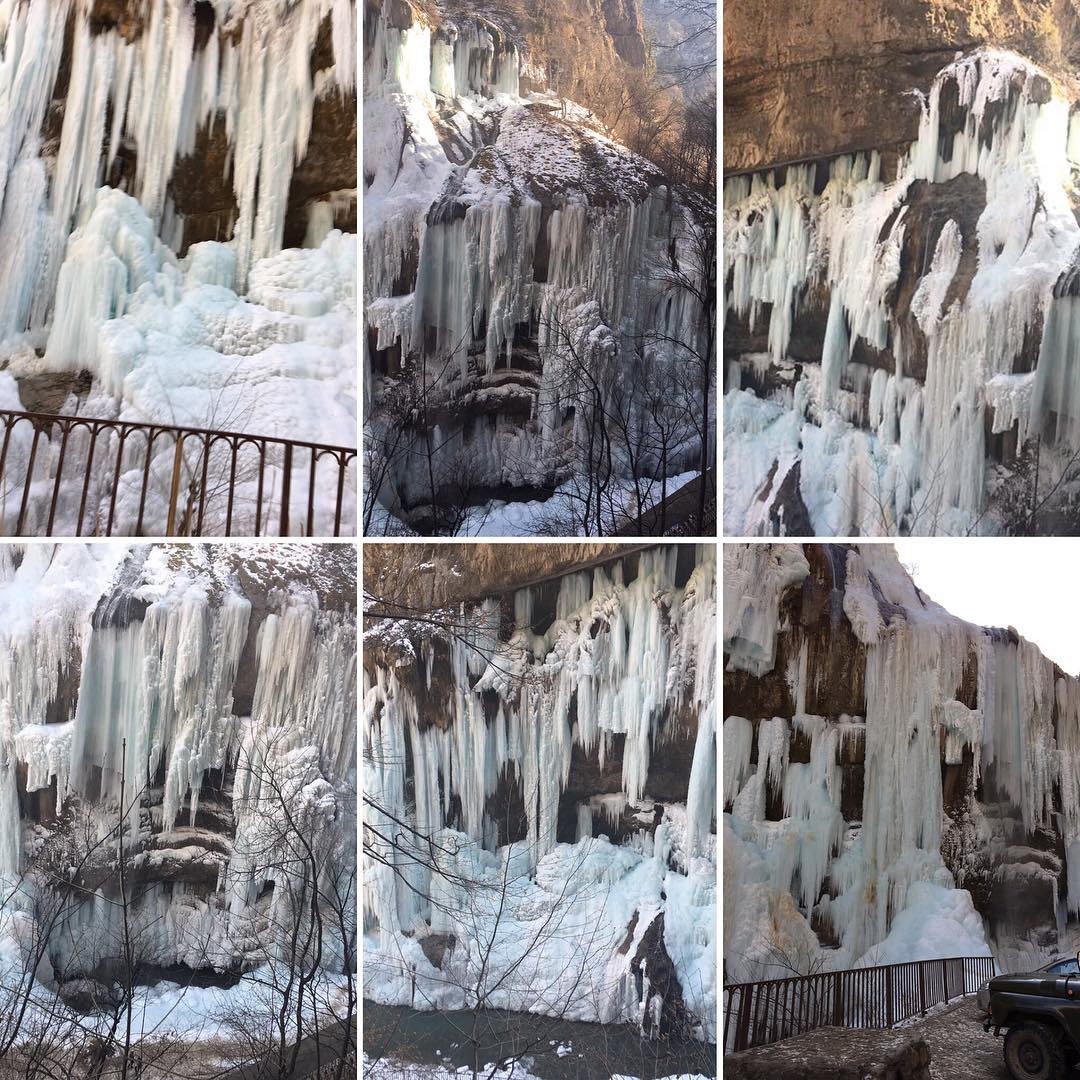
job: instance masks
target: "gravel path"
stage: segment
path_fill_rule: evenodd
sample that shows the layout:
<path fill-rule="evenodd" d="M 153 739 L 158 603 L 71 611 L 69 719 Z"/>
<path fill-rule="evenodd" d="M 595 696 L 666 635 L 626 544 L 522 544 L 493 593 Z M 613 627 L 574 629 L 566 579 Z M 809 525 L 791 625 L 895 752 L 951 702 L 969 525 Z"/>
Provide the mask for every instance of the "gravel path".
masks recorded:
<path fill-rule="evenodd" d="M 905 1032 L 924 1038 L 931 1048 L 931 1073 L 935 1080 L 1010 1080 L 1002 1056 L 1003 1037 L 995 1038 L 991 1032 L 983 1032 L 981 1017 L 972 996 L 937 1014 L 903 1028 Z"/>

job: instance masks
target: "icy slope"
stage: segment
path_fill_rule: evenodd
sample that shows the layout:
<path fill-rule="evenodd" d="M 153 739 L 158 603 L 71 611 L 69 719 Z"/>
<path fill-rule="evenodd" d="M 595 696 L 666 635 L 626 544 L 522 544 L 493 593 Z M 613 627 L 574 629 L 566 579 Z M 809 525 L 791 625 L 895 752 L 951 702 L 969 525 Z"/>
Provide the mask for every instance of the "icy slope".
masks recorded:
<path fill-rule="evenodd" d="M 553 94 L 521 91 L 525 71 L 535 80 L 540 58 L 524 56 L 515 40 L 491 20 L 441 13 L 437 24 L 412 6 L 387 2 L 369 29 L 365 64 L 364 133 L 365 305 L 373 445 L 402 423 L 379 406 L 405 381 L 437 419 L 436 443 L 445 443 L 469 466 L 475 487 L 550 492 L 586 433 L 570 402 L 591 376 L 602 385 L 618 386 L 632 378 L 622 342 L 647 338 L 650 357 L 672 365 L 685 349 L 701 347 L 700 311 L 685 296 L 675 296 L 666 276 L 675 268 L 698 282 L 706 272 L 694 247 L 697 213 L 652 165 L 611 140 L 587 111 Z M 431 478 L 422 467 L 429 431 L 415 431 L 377 496 L 385 509 L 406 519 L 431 499 Z M 680 446 L 668 471 L 684 471 L 690 449 Z"/>
<path fill-rule="evenodd" d="M 94 377 L 92 393 L 80 409 L 83 414 L 131 421 L 253 433 L 349 447 L 356 442 L 355 239 L 334 229 L 315 248 L 287 250 L 259 261 L 252 269 L 246 299 L 237 295 L 236 256 L 232 246 L 214 242 L 195 244 L 180 260 L 156 238 L 151 222 L 134 198 L 102 187 L 86 223 L 74 232 L 57 286 L 58 309 L 41 359 L 24 351 L 13 359 L 8 370 L 20 377 L 58 370 L 89 370 Z M 26 514 L 30 530 L 42 530 L 50 512 L 63 439 L 58 433 L 38 445 Z M 145 442 L 139 438 L 116 477 L 115 535 L 135 531 L 142 495 Z M 143 506 L 144 533 L 164 534 L 175 446 L 162 438 L 149 462 L 150 494 Z M 82 497 L 70 462 L 87 453 L 88 432 L 78 429 L 67 443 L 67 469 L 54 514 L 54 534 L 74 535 Z M 254 535 L 260 489 L 253 453 L 240 456 L 235 493 L 233 533 Z M 336 465 L 325 457 L 316 471 L 317 534 L 332 534 L 338 478 Z M 107 518 L 113 489 L 103 467 L 88 500 L 89 520 Z M 293 467 L 294 513 L 305 516 L 309 458 L 305 455 Z M 10 531 L 21 509 L 22 487 L 12 484 L 5 493 L 4 514 Z M 282 491 L 280 455 L 264 469 L 263 493 Z M 349 484 L 344 485 L 343 523 L 355 522 L 355 497 Z M 18 464 L 26 461 L 29 430 L 15 430 Z M 193 443 L 185 459 L 193 477 L 202 465 Z M 228 467 L 223 458 L 212 465 L 210 486 Z M 225 513 L 222 499 L 206 519 L 210 525 Z M 9 407 L 22 408 L 13 383 Z"/>
<path fill-rule="evenodd" d="M 281 805 L 338 851 L 333 858 L 346 867 L 353 847 L 355 764 L 355 620 L 348 606 L 350 561 L 315 548 L 241 546 L 229 549 L 161 547 L 133 550 L 113 544 L 5 549 L 0 590 L 5 636 L 0 688 L 0 873 L 11 906 L 33 912 L 50 890 L 40 862 L 63 841 L 77 849 L 80 823 L 95 831 L 117 820 L 122 790 L 127 813 L 128 872 L 142 883 L 132 913 L 142 964 L 226 969 L 265 962 L 275 946 L 273 927 L 288 901 L 287 881 L 297 870 L 282 850 L 268 865 L 265 853 L 275 825 L 275 800 L 259 786 L 274 783 Z M 87 899 L 64 920 L 69 929 L 50 938 L 50 958 L 60 977 L 97 976 L 98 965 L 116 956 L 120 913 L 109 850 L 77 864 Z"/>
<path fill-rule="evenodd" d="M 729 981 L 768 977 L 791 963 L 797 970 L 986 952 L 988 941 L 1001 962 L 1024 953 L 1029 961 L 1070 941 L 1080 903 L 1077 888 L 1079 685 L 1013 631 L 983 629 L 956 619 L 919 592 L 888 547 L 732 546 L 725 547 L 725 642 L 724 798 L 725 806 L 725 974 Z"/>
<path fill-rule="evenodd" d="M 817 535 L 971 532 L 1001 527 L 988 503 L 993 461 L 1009 464 L 1029 437 L 1042 434 L 1069 453 L 1074 447 L 1072 292 L 1080 244 L 1075 181 L 1080 114 L 1044 73 L 1014 54 L 982 49 L 943 68 L 924 103 L 918 138 L 894 166 L 876 152 L 728 179 L 725 185 L 725 339 L 729 361 L 725 407 L 727 532 L 774 532 L 799 511 Z"/>
<path fill-rule="evenodd" d="M 512 629 L 500 630 L 510 616 L 510 598 L 491 598 L 467 612 L 468 632 L 448 635 L 423 623 L 376 622 L 366 638 L 364 760 L 368 841 L 373 854 L 365 875 L 365 993 L 377 1000 L 427 1007 L 467 1006 L 479 978 L 497 1006 L 606 1022 L 631 1020 L 654 1032 L 688 1024 L 708 1035 L 715 1032 L 715 634 L 714 559 L 711 548 L 698 549 L 693 567 L 679 566 L 677 548 L 656 548 L 623 562 L 562 577 L 557 594 L 527 587 L 513 595 Z M 401 814 L 421 836 L 431 836 L 446 858 L 424 859 L 384 843 Z M 454 937 L 449 953 L 432 960 L 431 941 Z M 529 946 L 528 970 L 513 961 Z M 493 940 L 488 969 L 480 943 Z M 554 929 L 538 935 L 544 914 Z"/>

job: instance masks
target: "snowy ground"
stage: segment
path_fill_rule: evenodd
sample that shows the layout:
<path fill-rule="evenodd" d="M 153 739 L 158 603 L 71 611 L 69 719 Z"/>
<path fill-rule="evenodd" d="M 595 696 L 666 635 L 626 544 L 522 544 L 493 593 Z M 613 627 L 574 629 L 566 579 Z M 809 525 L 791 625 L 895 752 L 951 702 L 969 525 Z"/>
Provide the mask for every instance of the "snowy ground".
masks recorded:
<path fill-rule="evenodd" d="M 579 508 L 579 500 L 571 497 L 580 490 L 580 485 L 563 484 L 557 489 L 550 499 L 525 502 L 493 502 L 476 510 L 470 517 L 464 531 L 467 536 L 526 536 L 541 535 L 546 531 L 545 522 L 564 520 Z M 669 496 L 699 476 L 698 471 L 692 470 L 668 478 L 667 489 Z M 614 501 L 627 506 L 633 505 L 633 484 L 623 481 L 620 494 Z M 646 510 L 658 504 L 662 497 L 662 486 L 656 482 L 644 501 Z"/>
<path fill-rule="evenodd" d="M 460 1080 L 461 1076 L 472 1076 L 472 1070 L 466 1065 L 452 1070 L 439 1065 L 423 1065 L 393 1060 L 382 1060 L 374 1061 L 364 1055 L 364 1076 L 376 1080 L 452 1080 Z M 487 1062 L 479 1074 L 491 1080 L 542 1080 L 519 1063 L 515 1063 L 508 1069 Z M 659 1080 L 709 1080 L 702 1075 L 685 1073 L 664 1077 Z M 610 1080 L 638 1080 L 624 1074 L 614 1074 Z"/>
<path fill-rule="evenodd" d="M 272 1016 L 277 998 L 270 990 L 274 977 L 270 968 L 265 966 L 246 973 L 234 987 L 224 988 L 187 986 L 166 980 L 150 986 L 136 988 L 132 1013 L 132 1030 L 145 1039 L 170 1037 L 193 1041 L 214 1040 L 229 1041 L 245 1018 L 250 1026 L 251 1018 L 259 1015 Z M 323 975 L 312 990 L 317 1006 L 305 1003 L 305 1028 L 317 1012 L 327 1024 L 346 1013 L 345 998 L 347 982 L 344 976 Z M 16 984 L 21 970 L 18 947 L 13 937 L 0 937 L 0 996 L 5 993 L 4 987 Z M 36 982 L 25 1026 L 28 1031 L 43 1019 L 56 1016 L 55 990 Z M 83 1029 L 107 1031 L 108 1017 L 91 1015 L 81 1018 Z M 284 978 L 278 973 L 278 985 L 284 985 Z"/>
<path fill-rule="evenodd" d="M 436 879 L 445 909 L 460 913 L 449 921 L 437 911 L 432 931 L 457 932 L 458 942 L 439 970 L 428 961 L 413 932 L 372 931 L 364 939 L 364 995 L 380 1002 L 426 1009 L 466 1008 L 469 989 L 487 966 L 492 1007 L 545 1013 L 556 1007 L 566 1019 L 594 1022 L 644 1021 L 628 965 L 643 934 L 659 912 L 666 912 L 666 943 L 684 988 L 687 1007 L 713 1027 L 716 1001 L 713 929 L 715 918 L 715 862 L 695 859 L 691 876 L 668 869 L 662 847 L 645 834 L 637 850 L 612 845 L 603 837 L 588 837 L 573 845 L 560 844 L 542 858 L 530 877 L 527 844 L 520 843 L 492 854 L 476 846 L 466 836 L 446 830 L 439 842 L 459 845 L 453 876 L 473 884 L 460 890 Z"/>
<path fill-rule="evenodd" d="M 89 369 L 94 381 L 87 399 L 71 397 L 62 411 L 101 418 L 215 429 L 347 447 L 357 446 L 355 306 L 356 237 L 331 230 L 316 248 L 284 250 L 255 264 L 245 294 L 237 293 L 235 252 L 231 245 L 203 242 L 179 259 L 156 238 L 151 220 L 133 198 L 104 187 L 87 222 L 73 235 L 58 288 L 60 310 L 39 357 L 33 338 L 11 339 L 0 348 L 8 366 L 0 390 L 3 408 L 22 409 L 13 377 Z M 68 442 L 54 533 L 74 535 L 89 434 L 79 430 Z M 130 532 L 137 522 L 146 454 L 143 438 L 133 438 L 116 481 L 118 533 Z M 175 445 L 162 438 L 149 462 L 150 496 L 144 507 L 144 532 L 164 533 Z M 29 514 L 30 531 L 43 530 L 60 461 L 60 437 L 36 450 Z M 257 447 L 247 445 L 238 456 L 233 532 L 254 534 L 256 498 L 260 495 Z M 1 508 L 9 531 L 20 509 L 22 486 L 14 481 L 28 465 L 32 432 L 27 424 L 15 429 Z M 316 531 L 332 534 L 338 478 L 336 464 L 325 458 L 316 466 Z M 212 503 L 203 531 L 218 531 L 213 524 L 225 515 L 229 462 L 220 443 L 205 484 Z M 280 501 L 282 470 L 279 449 L 273 449 L 262 482 L 263 528 L 278 519 L 272 506 Z M 310 458 L 298 451 L 293 463 L 292 521 L 305 521 Z M 112 494 L 111 469 L 102 465 L 92 486 L 86 521 L 99 519 Z M 185 451 L 181 493 L 200 482 L 202 447 L 192 442 Z M 345 482 L 343 532 L 355 529 L 355 461 Z M 95 461 L 111 463 L 107 445 L 98 447 Z"/>
<path fill-rule="evenodd" d="M 1009 1075 L 1004 1063 L 1002 1048 L 1004 1039 L 982 1030 L 982 1019 L 974 998 L 966 998 L 958 1004 L 911 1027 L 913 1033 L 926 1040 L 931 1050 L 931 1074 L 934 1080 L 1008 1080 Z"/>

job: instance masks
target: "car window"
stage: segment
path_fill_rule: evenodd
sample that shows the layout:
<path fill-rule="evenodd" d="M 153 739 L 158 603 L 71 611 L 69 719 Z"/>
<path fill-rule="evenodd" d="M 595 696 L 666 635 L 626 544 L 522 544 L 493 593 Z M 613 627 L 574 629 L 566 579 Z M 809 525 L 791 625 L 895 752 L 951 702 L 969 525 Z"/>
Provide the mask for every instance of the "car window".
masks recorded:
<path fill-rule="evenodd" d="M 1080 967 L 1075 957 L 1060 961 L 1052 965 L 1047 969 L 1050 974 L 1076 974 L 1080 973 Z"/>

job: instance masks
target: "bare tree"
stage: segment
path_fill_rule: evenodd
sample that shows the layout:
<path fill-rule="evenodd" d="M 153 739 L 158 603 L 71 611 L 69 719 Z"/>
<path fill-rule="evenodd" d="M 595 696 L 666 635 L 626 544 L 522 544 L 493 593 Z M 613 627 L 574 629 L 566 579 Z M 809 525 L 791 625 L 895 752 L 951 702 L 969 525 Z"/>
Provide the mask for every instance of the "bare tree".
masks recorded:
<path fill-rule="evenodd" d="M 355 815 L 355 793 L 327 781 L 310 756 L 303 761 L 289 732 L 279 731 L 244 742 L 236 768 L 241 794 L 233 797 L 239 820 L 233 860 L 239 870 L 229 877 L 230 909 L 229 933 L 246 966 L 258 965 L 247 977 L 257 988 L 253 1004 L 229 1010 L 224 1018 L 252 1080 L 280 1080 L 293 1075 L 302 1059 L 318 1068 L 328 1064 L 337 1080 L 342 1080 L 356 1054 L 356 870 L 344 830 L 332 825 Z M 328 980 L 327 972 L 336 973 L 336 980 Z"/>

